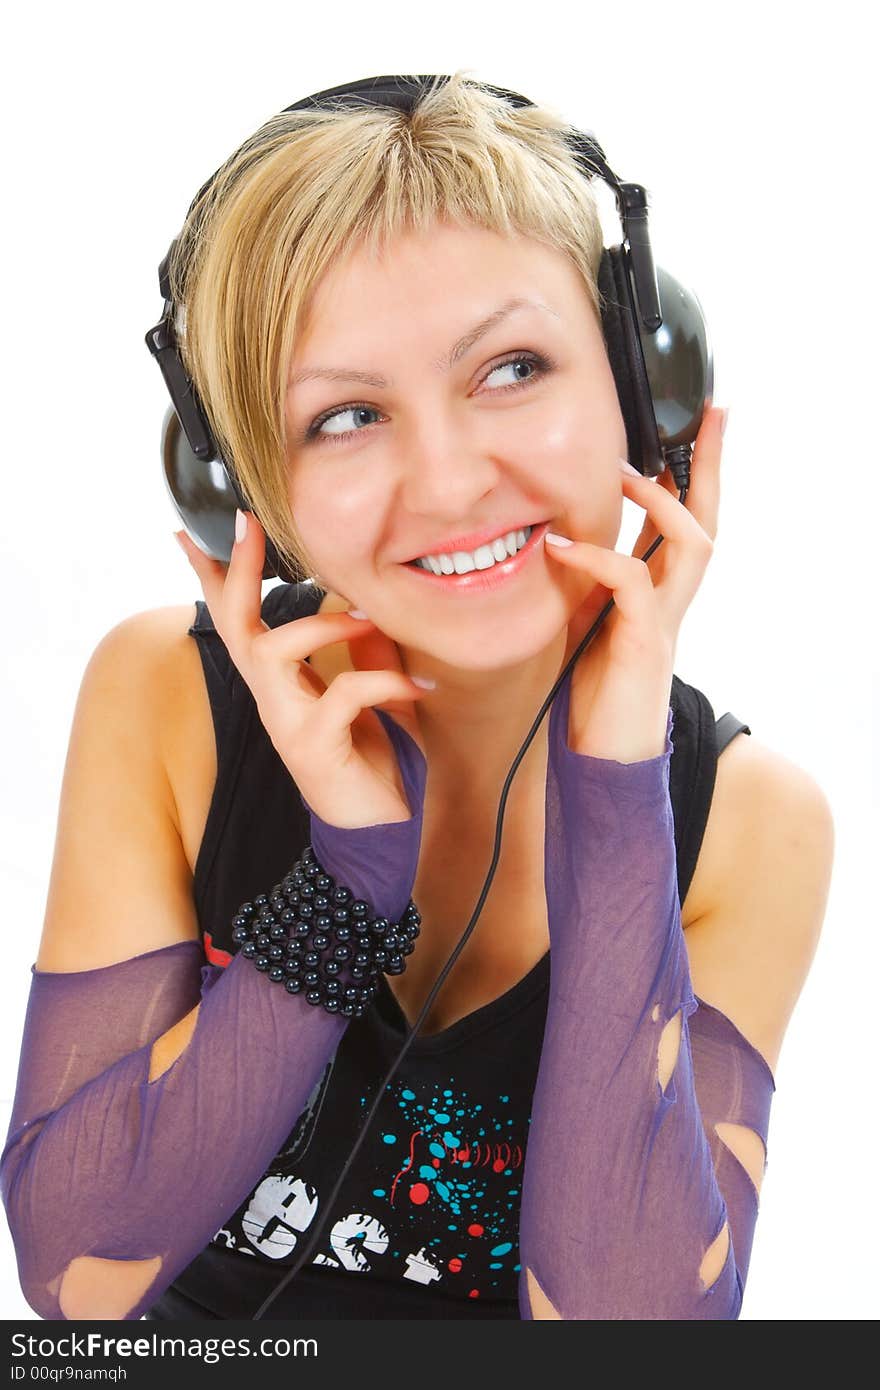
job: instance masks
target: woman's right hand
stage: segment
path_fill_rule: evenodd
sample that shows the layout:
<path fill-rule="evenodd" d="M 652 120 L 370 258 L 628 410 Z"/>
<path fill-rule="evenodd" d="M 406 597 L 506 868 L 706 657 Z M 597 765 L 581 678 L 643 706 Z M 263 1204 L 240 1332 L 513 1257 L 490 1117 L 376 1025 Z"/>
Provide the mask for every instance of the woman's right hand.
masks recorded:
<path fill-rule="evenodd" d="M 199 580 L 212 621 L 255 701 L 258 713 L 272 743 L 309 806 L 329 825 L 345 829 L 410 820 L 411 815 L 395 750 L 373 706 L 383 708 L 424 751 L 412 701 L 428 693 L 403 671 L 396 645 L 368 619 L 356 619 L 343 612 L 314 613 L 271 629 L 261 618 L 261 587 L 265 558 L 265 534 L 255 515 L 248 511 L 246 536 L 234 545 L 229 565 L 206 556 L 184 531 L 175 533 Z M 352 643 L 369 633 L 371 659 L 381 659 L 387 669 L 341 671 L 328 686 L 305 660 L 314 652 L 342 639 Z"/>

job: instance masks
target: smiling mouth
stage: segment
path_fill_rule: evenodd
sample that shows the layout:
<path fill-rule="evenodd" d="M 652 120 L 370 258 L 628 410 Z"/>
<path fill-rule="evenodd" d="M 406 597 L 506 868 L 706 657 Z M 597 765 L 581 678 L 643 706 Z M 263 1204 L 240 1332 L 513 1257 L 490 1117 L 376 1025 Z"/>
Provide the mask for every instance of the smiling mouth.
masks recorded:
<path fill-rule="evenodd" d="M 426 557 L 403 563 L 402 568 L 410 571 L 417 580 L 433 586 L 438 592 L 457 593 L 476 593 L 489 592 L 505 585 L 523 572 L 538 549 L 551 522 L 543 521 L 512 533 L 514 550 L 510 554 L 505 543 L 504 558 L 498 558 L 491 547 L 498 545 L 498 555 L 502 549 L 498 541 L 473 553 L 457 552 L 452 557 L 444 557 L 451 572 L 446 572 L 438 557 L 431 557 L 439 567 L 439 573 L 428 564 Z"/>
<path fill-rule="evenodd" d="M 536 526 L 529 525 L 506 533 L 472 551 L 459 551 L 421 556 L 405 563 L 409 566 L 439 577 L 462 575 L 477 571 L 485 572 L 505 563 L 516 555 L 525 547 Z"/>

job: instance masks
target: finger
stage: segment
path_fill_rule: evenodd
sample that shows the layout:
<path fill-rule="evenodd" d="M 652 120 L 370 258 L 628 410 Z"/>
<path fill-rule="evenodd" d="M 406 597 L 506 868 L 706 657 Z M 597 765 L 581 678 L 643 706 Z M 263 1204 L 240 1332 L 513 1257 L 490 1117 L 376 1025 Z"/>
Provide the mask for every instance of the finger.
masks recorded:
<path fill-rule="evenodd" d="M 713 543 L 694 515 L 664 488 L 658 487 L 655 481 L 623 473 L 624 494 L 643 506 L 653 521 L 658 534 L 662 535 L 665 551 L 664 562 L 652 577 L 660 605 L 669 618 L 681 617 L 698 589 L 713 550 Z M 635 553 L 639 561 L 646 552 L 637 545 Z"/>
<path fill-rule="evenodd" d="M 222 611 L 222 595 L 227 566 L 222 562 L 206 555 L 186 531 L 182 530 L 174 533 L 180 545 L 199 581 L 212 622 L 216 625 L 215 619 Z"/>
<path fill-rule="evenodd" d="M 378 705 L 399 702 L 408 703 L 430 693 L 402 672 L 380 670 L 368 671 L 345 670 L 339 673 L 316 703 L 310 714 L 310 728 L 326 746 L 331 746 L 333 737 L 349 730 L 353 722 L 366 710 Z"/>
<path fill-rule="evenodd" d="M 344 651 L 339 654 L 339 670 L 346 669 L 373 670 L 378 669 L 404 670 L 397 644 L 365 614 L 357 630 L 350 636 Z M 342 596 L 331 592 L 322 604 L 321 612 L 352 612 L 349 602 Z"/>
<path fill-rule="evenodd" d="M 370 619 L 366 619 L 359 624 L 359 630 L 352 630 L 351 634 L 343 633 L 344 640 L 340 645 L 336 663 L 337 670 L 351 669 L 366 670 L 386 669 L 400 671 L 404 669 L 397 644 Z M 321 612 L 350 612 L 346 600 L 340 595 L 332 594 L 322 605 Z"/>
<path fill-rule="evenodd" d="M 708 538 L 694 515 L 674 496 L 654 479 L 621 471 L 622 485 L 624 494 L 645 510 L 659 533 L 663 535 L 667 544 L 675 546 L 703 546 Z"/>
<path fill-rule="evenodd" d="M 657 601 L 657 592 L 646 564 L 637 559 L 589 542 L 575 541 L 563 548 L 547 542 L 545 537 L 546 551 L 561 560 L 566 566 L 584 571 L 594 577 L 610 591 L 619 615 L 615 633 L 622 632 L 624 639 L 633 642 L 643 651 L 646 644 L 651 647 L 667 640 Z"/>
<path fill-rule="evenodd" d="M 659 534 L 657 526 L 651 516 L 646 513 L 639 533 L 631 549 L 631 554 L 637 558 L 641 558 L 654 542 Z M 678 500 L 679 490 L 668 466 L 654 481 L 654 486 L 662 488 Z M 665 557 L 661 558 L 662 549 L 647 562 L 655 580 L 665 567 Z M 690 491 L 685 499 L 684 506 L 690 509 Z"/>
<path fill-rule="evenodd" d="M 236 536 L 222 590 L 222 610 L 219 624 L 213 612 L 212 617 L 234 659 L 247 653 L 254 638 L 268 631 L 268 625 L 261 618 L 262 596 L 262 581 L 265 563 L 265 532 L 253 512 L 236 511 Z"/>
<path fill-rule="evenodd" d="M 721 407 L 709 409 L 704 416 L 695 444 L 691 465 L 690 483 L 684 506 L 697 520 L 711 540 L 716 540 L 720 501 L 721 428 L 724 412 Z M 642 528 L 631 552 L 640 557 L 656 538 L 659 532 L 652 516 L 646 515 Z M 679 490 L 671 471 L 667 466 L 653 483 L 678 500 Z"/>
<path fill-rule="evenodd" d="M 374 628 L 370 620 L 353 618 L 347 610 L 325 610 L 293 619 L 274 628 L 268 628 L 261 638 L 260 649 L 272 659 L 303 662 L 313 653 L 335 643 L 346 642 L 360 647 L 367 634 L 372 634 Z M 398 660 L 396 669 L 402 669 Z"/>
<path fill-rule="evenodd" d="M 355 640 L 350 639 L 350 656 L 353 667 L 359 670 L 385 669 L 403 672 L 404 669 L 397 644 L 374 624 L 365 625 L 366 630 L 359 634 L 355 633 Z"/>
<path fill-rule="evenodd" d="M 354 669 L 360 671 L 385 670 L 399 672 L 408 677 L 409 673 L 404 671 L 397 643 L 374 624 L 359 640 L 349 641 L 349 654 Z M 397 721 L 424 751 L 415 707 L 408 697 L 403 701 L 395 699 L 383 700 L 373 707 L 382 710 L 393 716 Z"/>
<path fill-rule="evenodd" d="M 686 501 L 687 507 L 713 542 L 717 535 L 720 505 L 720 472 L 722 452 L 722 429 L 724 410 L 720 407 L 713 407 L 705 415 L 695 442 L 691 468 L 691 484 Z"/>
<path fill-rule="evenodd" d="M 404 670 L 397 643 L 373 623 L 364 624 L 366 631 L 361 634 L 355 633 L 343 647 L 340 658 L 339 675 L 345 670 L 366 671 L 389 670 L 409 676 Z M 408 692 L 403 700 L 396 698 L 381 700 L 373 705 L 372 709 L 385 711 L 401 726 L 424 752 L 424 746 L 415 706 Z"/>

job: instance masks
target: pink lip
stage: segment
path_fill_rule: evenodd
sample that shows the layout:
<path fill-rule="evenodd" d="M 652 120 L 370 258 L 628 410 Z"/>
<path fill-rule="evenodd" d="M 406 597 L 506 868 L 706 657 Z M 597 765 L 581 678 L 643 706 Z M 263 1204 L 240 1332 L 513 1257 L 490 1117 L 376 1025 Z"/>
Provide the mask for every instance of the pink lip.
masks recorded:
<path fill-rule="evenodd" d="M 478 532 L 463 534 L 433 545 L 429 550 L 424 550 L 410 557 L 407 563 L 423 556 L 445 554 L 452 555 L 457 551 L 473 552 L 479 547 L 513 531 L 524 529 L 529 525 L 536 525 L 531 521 L 524 521 L 512 526 L 499 524 L 492 528 L 485 528 Z"/>
<path fill-rule="evenodd" d="M 491 591 L 498 588 L 521 571 L 538 548 L 549 525 L 549 521 L 535 524 L 526 544 L 513 556 L 484 570 L 473 570 L 461 575 L 436 575 L 420 566 L 407 563 L 401 567 L 415 577 L 433 585 L 440 591 L 455 592 L 480 592 Z"/>

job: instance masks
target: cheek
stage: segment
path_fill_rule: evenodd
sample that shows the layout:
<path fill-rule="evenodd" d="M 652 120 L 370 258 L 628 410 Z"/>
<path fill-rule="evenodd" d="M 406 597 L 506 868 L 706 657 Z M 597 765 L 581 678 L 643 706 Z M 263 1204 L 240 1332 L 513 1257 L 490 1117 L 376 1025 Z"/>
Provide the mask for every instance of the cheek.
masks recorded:
<path fill-rule="evenodd" d="M 606 403 L 585 400 L 579 404 L 574 402 L 535 415 L 518 441 L 518 454 L 527 473 L 527 486 L 535 498 L 551 503 L 578 537 L 613 547 L 620 529 L 623 501 L 617 458 L 621 456 L 620 437 L 626 438 L 621 414 Z"/>
<path fill-rule="evenodd" d="M 330 588 L 341 593 L 370 565 L 380 543 L 376 522 L 381 514 L 379 499 L 368 495 L 364 486 L 338 483 L 335 487 L 328 480 L 301 476 L 288 485 L 288 499 L 292 518 L 314 568 Z"/>
<path fill-rule="evenodd" d="M 573 474 L 614 463 L 621 452 L 621 440 L 625 457 L 625 426 L 614 390 L 597 390 L 594 382 L 584 389 L 568 381 L 565 389 L 548 394 L 536 409 L 521 413 L 516 423 L 516 435 L 532 457 L 533 466 L 539 462 L 569 480 Z"/>

